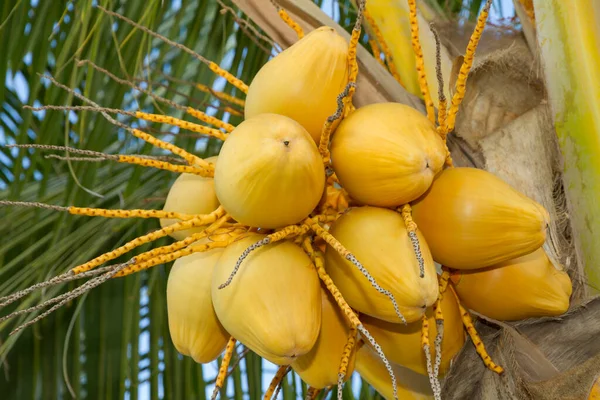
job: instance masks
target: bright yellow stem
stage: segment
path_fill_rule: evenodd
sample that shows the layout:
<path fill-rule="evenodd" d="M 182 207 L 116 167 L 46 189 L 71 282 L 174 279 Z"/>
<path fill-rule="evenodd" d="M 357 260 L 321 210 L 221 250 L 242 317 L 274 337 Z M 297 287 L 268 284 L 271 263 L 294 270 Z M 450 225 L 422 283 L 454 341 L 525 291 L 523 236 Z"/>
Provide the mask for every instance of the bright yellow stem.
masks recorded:
<path fill-rule="evenodd" d="M 196 88 L 204 92 L 209 93 L 216 97 L 220 100 L 224 100 L 233 104 L 243 107 L 245 106 L 245 100 L 238 98 L 223 92 L 215 91 L 211 88 L 205 85 L 201 84 L 196 84 Z"/>
<path fill-rule="evenodd" d="M 173 164 L 158 160 L 128 155 L 118 155 L 118 162 L 131 164 L 160 169 L 178 173 L 188 173 L 208 177 L 212 176 L 212 173 L 208 173 L 205 169 L 198 168 L 194 166 Z"/>
<path fill-rule="evenodd" d="M 541 56 L 552 113 L 565 167 L 563 177 L 570 206 L 570 216 L 590 286 L 600 288 L 600 269 L 597 264 L 600 259 L 600 247 L 597 242 L 597 235 L 600 230 L 600 204 L 597 197 L 600 189 L 600 5 L 597 0 L 580 0 L 574 1 L 552 0 L 534 0 L 537 39 L 541 50 Z"/>
<path fill-rule="evenodd" d="M 167 142 L 165 142 L 137 129 L 132 129 L 131 132 L 134 136 L 156 147 L 171 151 L 174 154 L 178 155 L 187 161 L 191 165 L 196 165 L 201 168 L 205 169 L 207 173 L 211 176 L 214 174 L 214 166 L 201 158 L 194 155 L 186 151 L 179 147 Z"/>
<path fill-rule="evenodd" d="M 227 132 L 231 132 L 235 127 L 232 125 L 212 116 L 210 116 L 203 112 L 190 107 L 188 107 L 186 111 L 189 115 L 191 115 L 199 120 L 210 124 L 219 128 L 225 129 Z"/>
<path fill-rule="evenodd" d="M 217 64 L 211 61 L 209 63 L 209 69 L 218 75 L 224 78 L 231 84 L 238 89 L 247 95 L 248 90 L 248 86 L 241 80 L 237 78 L 233 75 L 227 71 L 223 69 Z"/>
<path fill-rule="evenodd" d="M 153 114 L 137 111 L 135 114 L 137 118 L 148 121 L 160 123 L 179 127 L 186 130 L 211 136 L 223 140 L 228 136 L 220 130 L 211 128 L 176 118 L 159 114 Z"/>
<path fill-rule="evenodd" d="M 416 0 L 408 0 L 409 8 L 409 13 L 411 32 L 411 41 L 415 57 L 418 80 L 420 89 L 424 99 L 428 118 L 435 125 L 435 113 L 433 103 L 428 87 L 424 59 L 419 37 L 419 28 L 417 14 Z"/>
<path fill-rule="evenodd" d="M 476 49 L 483 32 L 489 12 L 489 8 L 491 4 L 491 0 L 488 0 L 481 12 L 479 16 L 473 33 L 472 34 L 465 53 L 463 62 L 458 75 L 455 86 L 456 90 L 452 98 L 451 106 L 448 112 L 446 131 L 445 133 L 451 132 L 455 128 L 456 115 L 458 111 L 466 92 L 466 84 L 469 72 L 473 64 Z"/>

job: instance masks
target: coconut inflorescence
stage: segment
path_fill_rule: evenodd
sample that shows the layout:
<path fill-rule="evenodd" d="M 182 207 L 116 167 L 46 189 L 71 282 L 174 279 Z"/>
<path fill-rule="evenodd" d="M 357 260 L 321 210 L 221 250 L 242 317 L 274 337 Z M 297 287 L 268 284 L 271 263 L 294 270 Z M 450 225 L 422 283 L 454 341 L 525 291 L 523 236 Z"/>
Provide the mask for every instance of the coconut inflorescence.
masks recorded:
<path fill-rule="evenodd" d="M 234 127 L 198 112 L 194 114 L 228 132 L 197 125 L 193 127 L 225 141 L 217 157 L 204 159 L 133 129 L 136 136 L 181 155 L 188 165 L 164 167 L 173 171 L 184 171 L 171 187 L 162 211 L 135 210 L 139 216 L 160 218 L 162 228 L 71 270 L 75 274 L 86 272 L 142 244 L 171 234 L 174 243 L 144 252 L 113 273 L 121 276 L 175 260 L 167 284 L 169 330 L 176 350 L 202 364 L 223 355 L 214 397 L 222 386 L 237 342 L 269 361 L 282 366 L 272 384 L 273 391 L 290 367 L 315 390 L 344 383 L 355 370 L 387 398 L 441 398 L 437 374 L 445 375 L 468 335 L 478 341 L 467 307 L 493 319 L 508 320 L 560 315 L 568 309 L 571 283 L 567 274 L 554 266 L 543 250 L 549 216 L 544 208 L 491 173 L 480 169 L 453 167 L 445 141 L 448 125 L 435 126 L 433 115 L 426 116 L 409 106 L 393 103 L 372 104 L 354 109 L 352 102 L 357 76 L 356 47 L 361 29 L 355 29 L 349 42 L 327 26 L 313 31 L 265 64 L 248 87 L 213 64 L 208 64 L 242 92 L 247 91 L 243 121 Z M 488 367 L 501 374 L 479 341 L 476 347 Z M 98 210 L 72 209 L 72 213 L 97 216 Z M 103 210 L 106 216 L 125 216 L 125 212 Z"/>

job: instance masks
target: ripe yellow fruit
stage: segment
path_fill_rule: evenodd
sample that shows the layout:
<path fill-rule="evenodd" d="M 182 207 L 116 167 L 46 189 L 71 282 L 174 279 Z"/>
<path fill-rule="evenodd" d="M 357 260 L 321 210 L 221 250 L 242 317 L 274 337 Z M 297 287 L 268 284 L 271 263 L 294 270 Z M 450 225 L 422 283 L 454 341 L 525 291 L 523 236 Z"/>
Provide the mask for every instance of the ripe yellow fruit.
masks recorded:
<path fill-rule="evenodd" d="M 313 348 L 306 354 L 297 358 L 291 365 L 293 369 L 306 384 L 319 389 L 337 384 L 338 372 L 345 346 L 350 333 L 349 323 L 330 293 L 322 288 L 322 308 L 321 327 L 319 336 Z M 352 350 L 345 378 L 346 382 L 353 373 L 356 352 Z"/>
<path fill-rule="evenodd" d="M 249 86 L 245 106 L 245 119 L 264 113 L 273 113 L 288 116 L 301 124 L 318 144 L 323 126 L 329 116 L 335 113 L 337 107 L 336 98 L 343 90 L 347 80 L 348 68 L 347 60 L 348 52 L 348 43 L 332 28 L 324 26 L 312 31 L 303 38 L 268 62 L 260 69 Z"/>
<path fill-rule="evenodd" d="M 197 363 L 205 363 L 213 361 L 224 351 L 229 335 L 220 323 L 214 311 L 211 296 L 211 281 L 215 265 L 223 253 L 223 249 L 214 249 L 207 252 L 193 254 L 176 260 L 170 272 L 167 283 L 167 308 L 168 322 L 171 338 L 178 352 L 184 355 L 191 356 Z"/>
<path fill-rule="evenodd" d="M 221 323 L 230 334 L 260 356 L 278 365 L 288 365 L 298 357 L 307 353 L 312 349 L 318 337 L 321 324 L 321 289 L 317 273 L 310 259 L 300 247 L 289 241 L 282 241 L 264 246 L 252 252 L 244 261 L 230 285 L 222 289 L 217 288 L 226 281 L 243 251 L 251 245 L 264 238 L 265 235 L 253 234 L 228 246 L 216 266 L 212 282 L 212 296 L 215 311 Z"/>
<path fill-rule="evenodd" d="M 390 207 L 402 205 L 418 198 L 429 188 L 435 175 L 442 169 L 446 156 L 445 147 L 434 126 L 423 114 L 408 106 L 396 103 L 377 103 L 360 108 L 343 120 L 333 136 L 331 147 L 332 164 L 341 184 L 348 192 L 353 199 L 365 204 L 383 207 Z"/>
<path fill-rule="evenodd" d="M 423 375 L 427 375 L 425 354 L 421 345 L 421 333 L 422 321 L 417 321 L 407 325 L 382 321 L 365 315 L 362 319 L 365 326 L 379 344 L 389 361 L 403 366 Z M 448 288 L 442 299 L 441 305 L 444 321 L 442 348 L 442 359 L 440 367 L 440 375 L 443 376 L 450 366 L 450 361 L 461 349 L 465 341 L 465 336 L 460 312 L 455 298 Z M 427 313 L 429 325 L 430 351 L 434 361 L 435 353 L 434 340 L 437 334 L 437 329 L 433 309 L 429 308 Z"/>
<path fill-rule="evenodd" d="M 441 172 L 428 192 L 412 206 L 414 220 L 425 237 L 435 261 L 450 268 L 461 269 L 475 269 L 489 266 L 533 252 L 544 243 L 549 216 L 547 212 L 541 205 L 517 191 L 498 177 L 484 170 L 472 168 L 450 168 Z"/>
<path fill-rule="evenodd" d="M 163 210 L 188 214 L 197 214 L 201 215 L 210 213 L 220 206 L 215 191 L 213 178 L 204 177 L 192 174 L 183 173 L 175 180 L 168 193 Z M 192 234 L 201 232 L 206 227 L 199 227 L 181 231 L 173 232 L 170 236 L 177 240 L 182 240 L 192 235 Z M 179 220 L 171 219 L 160 219 L 160 226 L 164 228 L 179 222 Z M 214 156 L 206 159 L 207 162 L 215 163 L 218 157 Z"/>
<path fill-rule="evenodd" d="M 329 232 L 358 259 L 382 288 L 388 290 L 394 295 L 402 314 L 408 322 L 416 321 L 422 316 L 426 309 L 436 301 L 438 292 L 438 283 L 435 265 L 423 236 L 417 232 L 425 268 L 425 276 L 421 278 L 417 259 L 402 216 L 393 210 L 364 206 L 357 208 L 352 208 L 335 222 Z M 332 248 L 328 246 L 325 255 L 325 267 L 333 280 L 350 306 L 363 313 L 386 321 L 399 323 L 400 321 L 389 298 L 376 290 L 358 268 L 342 257 Z"/>
<path fill-rule="evenodd" d="M 511 321 L 535 317 L 554 316 L 560 315 L 567 311 L 572 290 L 571 282 L 567 273 L 555 268 L 542 248 L 532 253 L 485 269 L 469 271 L 455 271 L 451 277 L 454 284 L 464 306 L 493 319 Z"/>
<path fill-rule="evenodd" d="M 360 375 L 364 379 L 387 400 L 394 400 L 391 378 L 385 366 L 380 358 L 367 345 L 363 345 L 357 352 L 355 369 Z M 399 400 L 429 400 L 434 399 L 433 393 L 428 378 L 409 369 L 399 365 L 391 364 L 397 381 L 396 387 Z"/>
<path fill-rule="evenodd" d="M 235 128 L 223 145 L 215 167 L 215 188 L 218 199 L 228 213 L 238 222 L 255 227 L 272 229 L 300 222 L 310 214 L 320 201 L 325 185 L 324 167 L 317 148 L 314 142 L 303 127 L 288 117 L 274 114 L 262 114 L 246 120 Z"/>

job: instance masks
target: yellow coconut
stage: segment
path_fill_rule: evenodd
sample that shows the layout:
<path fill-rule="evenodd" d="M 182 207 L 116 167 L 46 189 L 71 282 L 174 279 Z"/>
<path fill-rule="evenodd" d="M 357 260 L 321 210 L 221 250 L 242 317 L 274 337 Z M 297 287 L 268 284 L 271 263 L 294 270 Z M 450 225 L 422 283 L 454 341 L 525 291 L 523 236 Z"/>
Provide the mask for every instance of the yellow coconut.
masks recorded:
<path fill-rule="evenodd" d="M 437 133 L 435 127 L 423 114 L 408 106 L 396 103 L 378 103 L 359 108 L 340 124 L 333 137 L 331 145 L 332 164 L 341 184 L 348 192 L 352 198 L 362 203 L 375 206 L 388 207 L 398 206 L 414 200 L 420 196 L 429 188 L 435 175 L 442 169 L 446 155 L 444 144 Z"/>
<path fill-rule="evenodd" d="M 338 372 L 345 345 L 350 333 L 349 323 L 330 293 L 326 289 L 321 289 L 322 306 L 321 327 L 319 336 L 313 348 L 306 354 L 297 358 L 291 365 L 293 369 L 306 384 L 319 389 L 337 384 Z M 354 368 L 355 350 L 351 354 L 345 379 L 346 382 L 353 373 Z"/>
<path fill-rule="evenodd" d="M 441 172 L 428 192 L 413 204 L 413 218 L 426 239 L 435 261 L 448 267 L 458 269 L 475 269 L 489 266 L 533 252 L 544 243 L 549 216 L 547 212 L 541 205 L 525 196 L 491 173 L 484 170 L 472 168 L 450 168 Z"/>
<path fill-rule="evenodd" d="M 207 214 L 218 208 L 219 204 L 215 191 L 213 178 L 203 177 L 193 174 L 183 173 L 175 180 L 168 193 L 163 209 L 164 211 L 177 212 L 187 214 Z M 169 235 L 177 240 L 182 240 L 191 235 L 202 231 L 206 227 L 199 227 L 175 232 Z M 181 221 L 173 219 L 160 219 L 160 224 L 162 228 L 169 226 Z M 205 159 L 209 162 L 215 163 L 218 157 L 216 156 Z"/>
<path fill-rule="evenodd" d="M 184 355 L 192 357 L 197 363 L 205 363 L 213 361 L 224 351 L 229 335 L 218 320 L 213 308 L 211 296 L 211 282 L 215 265 L 223 253 L 223 249 L 215 249 L 204 253 L 196 253 L 176 260 L 170 272 L 167 283 L 167 312 L 169 329 L 172 341 L 177 351 Z"/>
<path fill-rule="evenodd" d="M 278 365 L 288 365 L 298 357 L 307 353 L 312 349 L 318 337 L 321 324 L 321 290 L 317 273 L 309 258 L 300 247 L 288 241 L 277 242 L 260 248 L 249 255 L 244 261 L 230 285 L 222 289 L 217 288 L 227 280 L 238 259 L 245 249 L 265 237 L 265 235 L 253 234 L 228 246 L 216 266 L 212 282 L 212 296 L 215 311 L 221 323 L 230 334 L 260 356 Z"/>
<path fill-rule="evenodd" d="M 328 117 L 336 112 L 336 98 L 343 90 L 347 80 L 348 68 L 347 60 L 348 54 L 348 43 L 332 28 L 324 26 L 313 31 L 268 62 L 260 69 L 249 86 L 245 106 L 245 117 L 250 118 L 263 113 L 273 113 L 288 116 L 301 124 L 318 144 L 323 125 Z"/>
<path fill-rule="evenodd" d="M 367 345 L 363 345 L 357 352 L 355 369 L 360 375 L 365 380 L 387 400 L 393 400 L 393 390 L 391 378 L 382 360 Z M 398 398 L 402 400 L 427 400 L 434 399 L 433 393 L 428 378 L 409 369 L 400 365 L 392 364 L 397 383 L 396 387 Z"/>
<path fill-rule="evenodd" d="M 560 315 L 567 311 L 572 288 L 568 274 L 554 267 L 541 247 L 532 253 L 485 269 L 469 271 L 454 271 L 451 278 L 464 305 L 469 308 L 493 319 L 510 321 L 528 318 Z"/>
<path fill-rule="evenodd" d="M 218 199 L 228 213 L 239 222 L 251 226 L 271 229 L 298 223 L 309 215 L 320 201 L 325 185 L 324 167 L 315 143 L 303 127 L 288 117 L 274 114 L 262 114 L 243 121 L 229 136 L 222 148 L 215 169 L 215 188 Z"/>
<path fill-rule="evenodd" d="M 397 212 L 387 209 L 366 206 L 357 208 L 352 208 L 335 222 L 329 232 L 358 259 L 382 288 L 390 291 L 394 296 L 402 314 L 408 322 L 416 321 L 422 316 L 426 308 L 432 305 L 437 298 L 438 283 L 435 265 L 423 236 L 417 232 L 425 268 L 424 278 L 420 277 L 419 265 L 402 216 Z M 362 313 L 391 322 L 400 322 L 389 297 L 378 292 L 356 266 L 340 256 L 334 249 L 328 246 L 325 255 L 325 267 L 349 305 Z"/>
<path fill-rule="evenodd" d="M 421 333 L 422 321 L 417 321 L 407 325 L 387 322 L 363 315 L 362 320 L 365 327 L 380 345 L 387 358 L 392 362 L 401 365 L 421 374 L 427 375 L 426 360 L 421 344 Z M 450 366 L 450 362 L 463 346 L 465 341 L 465 335 L 458 305 L 454 296 L 449 289 L 442 298 L 441 307 L 444 318 L 442 349 L 442 356 L 439 375 L 443 376 Z M 431 307 L 427 311 L 429 325 L 430 351 L 434 361 L 435 353 L 434 341 L 437 334 L 436 321 Z"/>

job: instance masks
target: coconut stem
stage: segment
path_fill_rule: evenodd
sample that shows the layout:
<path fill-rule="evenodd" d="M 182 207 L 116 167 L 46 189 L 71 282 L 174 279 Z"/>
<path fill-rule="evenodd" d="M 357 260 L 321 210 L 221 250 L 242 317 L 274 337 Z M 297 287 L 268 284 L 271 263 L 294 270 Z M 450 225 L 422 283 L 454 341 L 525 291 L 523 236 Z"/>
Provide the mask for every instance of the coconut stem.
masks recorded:
<path fill-rule="evenodd" d="M 328 167 L 330 160 L 329 144 L 333 123 L 338 119 L 342 118 L 344 109 L 344 99 L 350 95 L 351 89 L 356 87 L 356 82 L 349 82 L 341 93 L 337 97 L 337 108 L 334 114 L 328 117 L 322 129 L 319 144 L 319 151 L 322 157 L 324 164 Z"/>
<path fill-rule="evenodd" d="M 31 320 L 19 326 L 9 333 L 12 335 L 44 318 L 73 299 L 101 284 L 115 275 L 135 262 L 135 258 L 134 258 L 125 263 L 114 266 L 107 272 L 97 277 L 91 279 L 84 284 L 73 290 L 49 300 L 39 305 L 36 309 L 58 301 L 58 303 L 45 312 Z M 2 319 L 7 319 L 15 315 L 14 313 Z M 62 299 L 59 302 L 58 298 Z"/>
<path fill-rule="evenodd" d="M 173 117 L 159 114 L 152 114 L 138 111 L 134 113 L 136 117 L 143 120 L 165 124 L 178 127 L 189 131 L 213 137 L 225 141 L 227 138 L 227 134 L 217 129 L 210 128 L 208 127 L 190 122 Z M 202 114 L 195 114 L 199 116 Z"/>
<path fill-rule="evenodd" d="M 225 217 L 225 212 L 221 206 L 209 214 L 195 216 L 189 220 L 180 222 L 136 238 L 114 250 L 110 251 L 72 269 L 74 274 L 79 274 L 92 269 L 106 262 L 114 259 L 130 251 L 135 248 L 147 243 L 151 242 L 168 235 L 174 232 L 201 226 L 215 222 L 219 218 Z M 145 261 L 143 258 L 137 261 Z"/>
<path fill-rule="evenodd" d="M 441 400 L 441 390 L 439 382 L 436 375 L 434 374 L 430 350 L 429 333 L 429 324 L 427 315 L 423 315 L 422 319 L 421 342 L 422 348 L 423 348 L 426 360 L 426 365 L 430 383 L 434 396 L 435 400 Z"/>
<path fill-rule="evenodd" d="M 226 349 L 220 366 L 215 384 L 215 387 L 211 396 L 211 400 L 215 400 L 217 397 L 219 391 L 223 386 L 225 380 L 227 376 L 227 372 L 229 364 L 231 360 L 235 347 L 237 340 L 232 336 L 231 336 L 226 346 Z"/>
<path fill-rule="evenodd" d="M 323 255 L 319 252 L 315 252 L 312 246 L 311 239 L 308 237 L 303 240 L 303 247 L 313 261 L 319 277 L 325 285 L 346 317 L 347 317 L 352 327 L 356 328 L 364 338 L 366 338 L 383 362 L 390 375 L 393 387 L 394 399 L 398 400 L 395 374 L 388 360 L 379 345 L 368 331 L 362 324 L 355 313 L 348 304 L 341 293 L 325 270 Z"/>
<path fill-rule="evenodd" d="M 210 251 L 210 250 L 218 248 L 225 248 L 238 238 L 237 236 L 225 241 L 218 241 L 195 245 L 166 254 L 161 254 L 149 260 L 131 265 L 117 273 L 114 277 L 123 277 L 152 267 L 157 265 L 164 264 L 195 253 Z"/>
<path fill-rule="evenodd" d="M 454 295 L 457 301 L 463 324 L 472 341 L 475 346 L 477 354 L 481 357 L 486 367 L 496 373 L 501 374 L 505 371 L 503 368 L 493 362 L 475 328 L 470 315 L 467 310 L 463 307 L 457 294 L 450 285 L 450 289 Z"/>
<path fill-rule="evenodd" d="M 448 113 L 448 117 L 446 131 L 448 133 L 454 130 L 456 118 L 458 111 L 466 92 L 466 84 L 469 73 L 473 63 L 476 49 L 483 32 L 487 19 L 492 2 L 492 0 L 487 0 L 479 16 L 473 33 L 470 38 L 466 51 L 463 62 L 458 75 L 455 86 L 456 90 L 452 97 L 451 106 Z"/>
<path fill-rule="evenodd" d="M 203 176 L 207 175 L 206 171 L 194 166 L 173 164 L 173 162 L 180 163 L 185 163 L 185 160 L 178 158 L 162 156 L 136 155 L 117 155 L 109 154 L 87 150 L 83 150 L 65 146 L 44 145 L 30 144 L 24 144 L 20 145 L 8 145 L 5 147 L 28 148 L 35 148 L 45 150 L 56 150 L 85 155 L 91 157 L 77 157 L 61 156 L 52 154 L 45 157 L 48 158 L 54 158 L 62 160 L 98 162 L 108 160 L 156 168 L 178 173 L 188 173 Z M 61 106 L 47 106 L 35 108 L 28 107 L 33 110 L 46 109 L 75 110 L 87 110 L 113 112 L 119 112 L 122 110 L 117 110 L 105 108 L 100 108 L 88 106 L 77 106 L 73 107 Z"/>
<path fill-rule="evenodd" d="M 184 106 L 154 93 L 150 90 L 145 89 L 127 80 L 118 77 L 107 70 L 98 66 L 90 60 L 78 60 L 77 65 L 79 67 L 87 64 L 99 72 L 107 76 L 115 82 L 128 86 L 135 90 L 145 94 L 160 102 L 167 104 L 172 107 L 183 111 L 203 121 L 215 126 L 226 129 L 229 133 L 235 127 L 203 112 L 188 106 Z M 182 127 L 184 128 L 202 134 L 212 134 L 206 132 L 189 129 L 194 126 Z M 116 110 L 121 113 L 128 115 L 135 116 L 135 114 L 131 112 L 127 112 L 120 110 Z M 159 121 L 158 122 L 168 123 L 174 126 L 174 123 Z M 181 121 L 179 119 L 174 120 Z"/>
<path fill-rule="evenodd" d="M 417 17 L 417 11 L 416 0 L 408 0 L 409 10 L 409 16 L 411 32 L 411 40 L 413 49 L 415 56 L 417 75 L 420 89 L 424 99 L 427 112 L 427 116 L 432 123 L 435 124 L 435 115 L 433 102 L 430 95 L 426 77 L 424 59 L 422 49 L 419 38 L 419 29 Z"/>
<path fill-rule="evenodd" d="M 270 400 L 271 398 L 276 399 L 278 393 L 275 393 L 278 388 L 279 388 L 281 383 L 283 379 L 290 369 L 290 365 L 283 365 L 285 366 L 280 366 L 275 375 L 271 381 L 269 386 L 264 395 L 263 400 Z"/>
<path fill-rule="evenodd" d="M 355 347 L 357 343 L 356 338 L 358 332 L 356 327 L 352 327 L 348 336 L 347 342 L 343 350 L 342 356 L 338 373 L 338 379 L 337 386 L 338 384 L 337 396 L 338 400 L 343 400 L 342 391 L 345 379 L 347 372 L 348 366 L 352 352 Z"/>
<path fill-rule="evenodd" d="M 156 147 L 171 151 L 172 153 L 180 156 L 186 160 L 191 165 L 196 165 L 200 168 L 206 170 L 206 175 L 211 177 L 214 173 L 214 169 L 211 164 L 179 147 L 167 142 L 165 142 L 137 129 L 132 128 L 112 118 L 108 113 L 101 111 L 101 115 L 112 124 L 128 131 L 138 138 L 143 140 Z M 96 103 L 65 85 L 58 82 L 50 75 L 40 75 L 50 80 L 54 85 L 72 94 L 79 99 L 86 103 L 98 108 L 102 108 Z"/>
<path fill-rule="evenodd" d="M 438 86 L 438 97 L 439 101 L 438 110 L 438 132 L 446 144 L 446 138 L 447 134 L 446 129 L 447 100 L 445 96 L 443 76 L 441 66 L 441 42 L 437 31 L 435 28 L 433 23 L 430 23 L 430 29 L 434 37 L 436 48 L 436 75 Z"/>
<path fill-rule="evenodd" d="M 277 10 L 280 17 L 286 24 L 296 32 L 298 39 L 302 39 L 304 36 L 304 32 L 300 25 L 288 14 L 286 10 L 279 5 L 275 0 L 270 1 Z"/>
<path fill-rule="evenodd" d="M 391 365 L 385 356 L 379 344 L 375 340 L 365 327 L 362 324 L 357 327 L 362 336 L 365 337 L 372 347 L 376 352 L 384 364 L 390 376 L 392 382 L 393 392 L 393 399 L 398 400 L 397 387 L 397 383 L 395 375 Z"/>
<path fill-rule="evenodd" d="M 315 400 L 321 391 L 321 389 L 318 389 L 313 387 L 309 387 L 306 394 L 305 399 L 306 400 Z"/>
<path fill-rule="evenodd" d="M 72 271 L 70 271 L 54 277 L 46 281 L 35 284 L 27 288 L 7 296 L 0 298 L 0 308 L 10 304 L 19 299 L 31 293 L 36 290 L 66 282 L 98 275 L 108 271 L 115 266 L 108 266 L 93 271 L 89 271 L 75 276 Z"/>
<path fill-rule="evenodd" d="M 424 259 L 423 259 L 417 234 L 416 233 L 417 226 L 412 217 L 411 212 L 411 208 L 409 204 L 406 204 L 399 209 L 404 220 L 413 249 L 414 253 L 419 265 L 420 277 L 424 278 L 425 273 L 424 264 Z"/>

